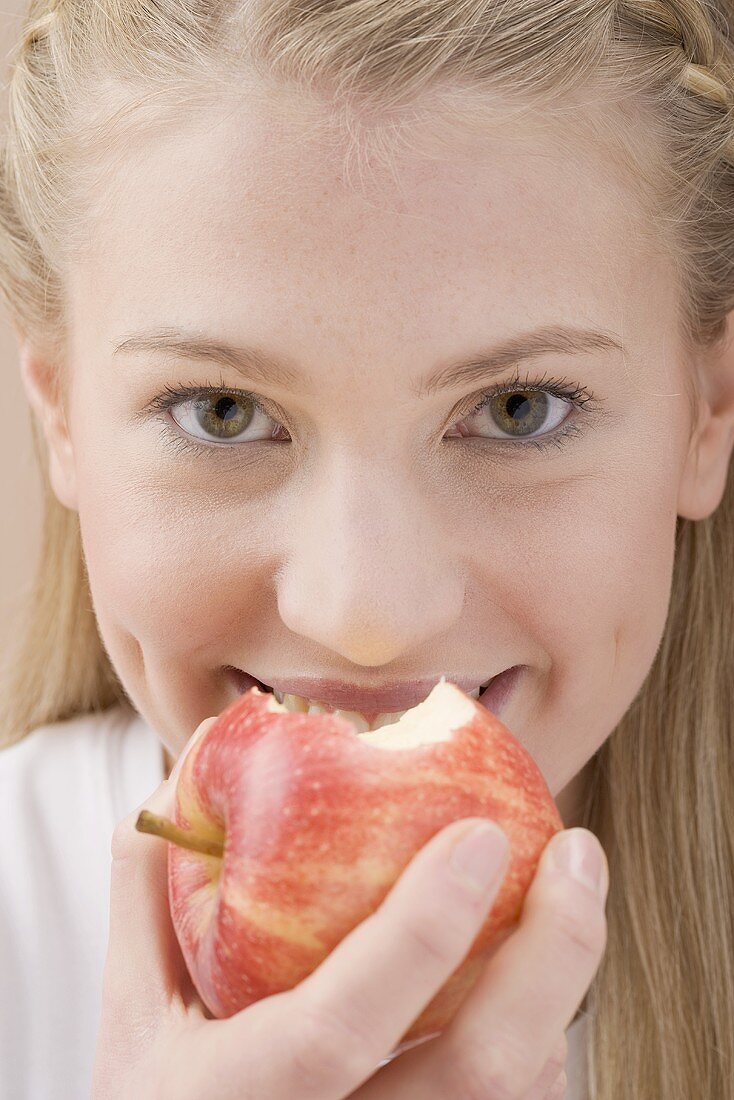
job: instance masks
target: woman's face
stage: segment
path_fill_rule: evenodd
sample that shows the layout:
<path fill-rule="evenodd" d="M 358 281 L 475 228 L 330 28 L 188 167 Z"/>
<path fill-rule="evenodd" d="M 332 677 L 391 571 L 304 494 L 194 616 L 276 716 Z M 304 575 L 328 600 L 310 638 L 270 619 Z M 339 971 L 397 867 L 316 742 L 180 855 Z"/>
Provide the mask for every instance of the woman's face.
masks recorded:
<path fill-rule="evenodd" d="M 676 327 L 676 288 L 670 266 L 643 243 L 643 216 L 614 166 L 580 140 L 574 157 L 552 137 L 515 121 L 480 141 L 448 136 L 440 148 L 418 130 L 392 170 L 378 163 L 347 180 L 335 148 L 259 106 L 188 123 L 128 148 L 101 213 L 92 211 L 89 255 L 70 272 L 68 446 L 51 459 L 56 495 L 79 513 L 94 605 L 104 643 L 131 698 L 175 759 L 199 722 L 230 704 L 238 693 L 223 669 L 232 665 L 266 682 L 305 674 L 368 686 L 445 675 L 479 683 L 516 664 L 525 668 L 501 717 L 535 758 L 570 826 L 583 769 L 627 710 L 648 674 L 665 625 L 692 421 Z M 177 352 L 115 347 L 162 331 L 257 352 L 264 374 L 236 364 Z M 429 389 L 430 376 L 517 339 L 537 352 Z M 230 398 L 179 398 L 170 413 L 147 407 L 170 387 L 201 387 L 223 384 Z M 556 336 L 556 351 L 540 347 L 550 328 L 606 334 L 576 349 Z M 485 393 L 504 387 L 517 396 L 495 396 L 473 413 Z M 268 362 L 277 360 L 291 377 L 278 380 Z M 579 401 L 541 388 L 561 385 Z"/>

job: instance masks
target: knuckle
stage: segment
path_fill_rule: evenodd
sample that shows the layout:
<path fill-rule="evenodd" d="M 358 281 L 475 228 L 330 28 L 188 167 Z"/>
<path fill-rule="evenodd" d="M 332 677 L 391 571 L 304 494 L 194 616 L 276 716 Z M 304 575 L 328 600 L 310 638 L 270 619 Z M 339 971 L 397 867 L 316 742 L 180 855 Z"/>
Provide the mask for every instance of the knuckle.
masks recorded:
<path fill-rule="evenodd" d="M 548 1100 L 553 1094 L 552 1090 L 557 1087 L 560 1077 L 564 1074 L 566 1066 L 567 1047 L 564 1034 L 564 1043 L 558 1043 L 548 1060 L 543 1067 L 542 1071 L 530 1092 L 525 1096 L 524 1100 Z"/>
<path fill-rule="evenodd" d="M 559 1040 L 552 1053 L 550 1061 L 555 1066 L 557 1066 L 557 1073 L 565 1069 L 568 1057 L 568 1040 L 565 1032 L 562 1032 Z"/>
<path fill-rule="evenodd" d="M 566 1092 L 568 1081 L 566 1072 L 564 1070 L 546 1095 L 545 1100 L 564 1100 Z"/>
<path fill-rule="evenodd" d="M 460 1050 L 450 1053 L 443 1063 L 445 1067 L 444 1094 L 454 1100 L 527 1100 L 527 1050 L 521 1040 L 508 1033 L 503 1035 L 497 1034 L 491 1042 L 485 1037 L 462 1036 Z M 568 1045 L 566 1036 L 563 1032 L 543 1070 L 543 1080 L 551 1079 L 556 1087 L 559 1080 L 563 1081 L 562 1091 L 557 1094 L 559 1098 L 564 1095 L 566 1084 L 566 1069 Z M 556 1093 L 543 1094 L 542 1100 L 557 1100 Z"/>
<path fill-rule="evenodd" d="M 361 1080 L 375 1065 L 380 1056 L 373 1053 L 374 1039 L 367 1026 L 363 1028 L 353 1015 L 336 1013 L 325 1006 L 311 1004 L 298 1019 L 294 1034 L 295 1041 L 291 1052 L 301 1083 L 316 1093 L 327 1088 L 350 1087 L 353 1082 Z"/>
<path fill-rule="evenodd" d="M 598 963 L 605 949 L 607 937 L 607 923 L 605 914 L 597 902 L 582 886 L 577 889 L 562 889 L 555 898 L 547 918 L 547 927 L 552 938 L 564 944 L 570 944 L 575 952 Z"/>
<path fill-rule="evenodd" d="M 566 1063 L 566 1056 L 561 1058 L 554 1056 L 548 1062 L 544 1068 L 543 1073 L 543 1079 L 547 1082 L 549 1079 L 552 1083 L 548 1096 L 552 1094 L 552 1089 L 557 1086 L 559 1079 L 565 1075 Z"/>
<path fill-rule="evenodd" d="M 527 1053 L 515 1049 L 512 1041 L 502 1042 L 498 1040 L 468 1041 L 464 1038 L 461 1050 L 454 1059 L 450 1057 L 444 1062 L 447 1068 L 446 1093 L 453 1100 L 521 1100 L 524 1095 L 523 1080 L 527 1073 L 524 1067 L 527 1060 Z"/>
<path fill-rule="evenodd" d="M 466 953 L 478 929 L 467 927 L 459 907 L 449 909 L 427 908 L 421 912 L 413 913 L 403 919 L 403 934 L 412 952 L 439 964 L 442 969 L 447 970 L 454 967 L 462 955 Z"/>

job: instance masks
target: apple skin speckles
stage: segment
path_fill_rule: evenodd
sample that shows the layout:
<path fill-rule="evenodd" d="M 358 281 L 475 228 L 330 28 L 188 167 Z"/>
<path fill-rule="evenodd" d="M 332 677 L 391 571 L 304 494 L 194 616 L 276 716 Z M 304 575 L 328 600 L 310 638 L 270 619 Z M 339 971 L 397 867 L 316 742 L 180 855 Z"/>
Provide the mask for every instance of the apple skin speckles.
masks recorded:
<path fill-rule="evenodd" d="M 169 843 L 168 884 L 172 920 L 190 976 L 209 1011 L 217 1018 L 226 1018 L 262 998 L 292 988 L 312 972 L 351 930 L 377 909 L 417 851 L 448 823 L 468 817 L 489 817 L 506 833 L 510 846 L 510 863 L 493 905 L 466 958 L 400 1040 L 407 1043 L 443 1030 L 454 1016 L 501 937 L 514 927 L 544 847 L 564 823 L 536 762 L 495 714 L 449 682 L 441 682 L 396 725 L 357 737 L 352 724 L 335 715 L 291 713 L 270 694 L 253 687 L 226 708 L 185 760 L 176 785 L 176 824 L 225 839 L 221 859 Z"/>

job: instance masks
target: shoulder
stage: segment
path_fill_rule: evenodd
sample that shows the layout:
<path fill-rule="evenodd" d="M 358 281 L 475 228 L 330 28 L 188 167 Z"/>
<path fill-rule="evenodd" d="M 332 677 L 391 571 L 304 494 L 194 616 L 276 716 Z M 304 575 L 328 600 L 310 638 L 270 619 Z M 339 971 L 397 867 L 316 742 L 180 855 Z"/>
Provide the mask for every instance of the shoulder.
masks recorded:
<path fill-rule="evenodd" d="M 102 736 L 110 731 L 129 724 L 138 716 L 133 708 L 119 704 L 104 711 L 83 713 L 70 718 L 43 725 L 34 729 L 23 738 L 4 749 L 0 749 L 0 766 L 22 766 L 22 762 L 54 750 L 63 742 L 67 749 L 74 748 L 87 748 Z"/>
<path fill-rule="evenodd" d="M 0 1067 L 11 1061 L 10 1092 L 4 1091 L 5 1075 L 0 1070 L 0 1097 L 89 1096 L 89 1076 L 100 1011 L 100 995 L 108 938 L 112 834 L 116 823 L 161 784 L 164 756 L 158 736 L 131 706 L 121 705 L 100 713 L 91 713 L 41 726 L 0 753 L 0 924 Z"/>
<path fill-rule="evenodd" d="M 63 802 L 68 810 L 76 797 L 94 801 L 117 821 L 147 797 L 163 778 L 163 761 L 161 744 L 156 734 L 132 706 L 120 704 L 101 712 L 91 712 L 36 728 L 22 739 L 0 752 L 0 807 L 22 799 L 35 803 L 38 810 L 47 810 L 55 803 Z"/>

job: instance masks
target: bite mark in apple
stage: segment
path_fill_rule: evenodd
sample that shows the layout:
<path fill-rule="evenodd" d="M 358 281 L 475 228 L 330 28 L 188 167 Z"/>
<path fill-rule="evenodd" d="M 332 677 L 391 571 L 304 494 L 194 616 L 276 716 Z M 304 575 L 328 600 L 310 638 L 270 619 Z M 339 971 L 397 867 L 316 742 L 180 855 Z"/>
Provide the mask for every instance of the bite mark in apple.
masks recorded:
<path fill-rule="evenodd" d="M 377 730 L 360 733 L 352 727 L 361 742 L 387 750 L 411 749 L 420 745 L 436 743 L 450 740 L 455 731 L 470 721 L 475 712 L 475 701 L 442 677 L 425 700 L 406 711 L 397 722 L 384 726 Z M 276 699 L 272 693 L 268 693 L 268 710 L 277 713 L 293 713 Z"/>
<path fill-rule="evenodd" d="M 352 929 L 376 910 L 418 850 L 446 825 L 471 816 L 492 819 L 509 838 L 509 864 L 491 910 L 462 963 L 401 1038 L 404 1044 L 441 1031 L 455 1014 L 499 943 L 515 927 L 544 846 L 564 824 L 535 760 L 496 715 L 451 683 L 441 680 L 424 700 L 391 725 L 361 735 L 347 718 L 328 713 L 294 713 L 255 686 L 226 708 L 185 759 L 176 783 L 175 832 L 157 832 L 168 839 L 168 887 L 172 921 L 187 968 L 203 1002 L 214 1018 L 226 1018 L 260 999 L 290 989 L 306 978 Z M 221 858 L 186 842 L 193 838 L 224 842 Z"/>

